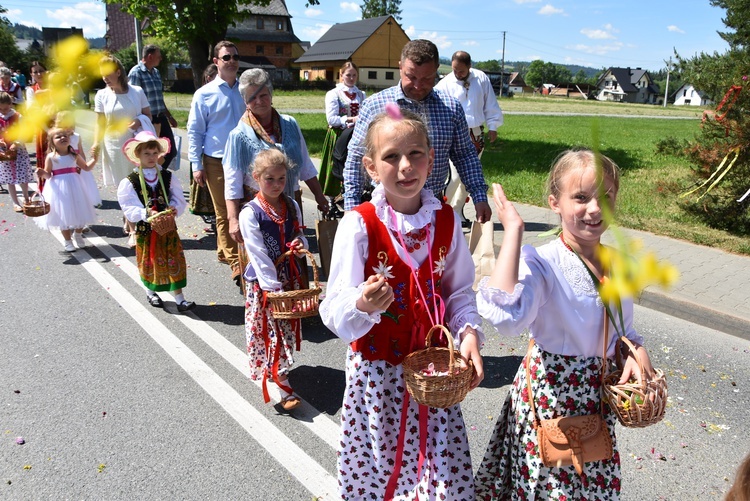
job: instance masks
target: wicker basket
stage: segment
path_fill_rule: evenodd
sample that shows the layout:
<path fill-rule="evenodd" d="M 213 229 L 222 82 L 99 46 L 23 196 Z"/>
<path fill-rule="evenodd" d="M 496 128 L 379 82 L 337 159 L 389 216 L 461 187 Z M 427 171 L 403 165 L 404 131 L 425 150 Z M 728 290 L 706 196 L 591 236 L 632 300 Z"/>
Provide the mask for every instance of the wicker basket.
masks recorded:
<path fill-rule="evenodd" d="M 177 229 L 175 219 L 175 215 L 173 209 L 168 209 L 148 218 L 147 221 L 151 226 L 152 231 L 155 231 L 158 235 L 162 236 Z"/>
<path fill-rule="evenodd" d="M 50 204 L 45 201 L 41 192 L 36 192 L 31 198 L 30 200 L 24 202 L 23 207 L 23 213 L 29 217 L 40 217 L 49 213 L 50 209 Z"/>
<path fill-rule="evenodd" d="M 409 354 L 403 361 L 404 376 L 407 388 L 412 398 L 420 404 L 437 408 L 446 408 L 460 403 L 468 393 L 471 382 L 474 377 L 474 368 L 472 362 L 464 363 L 459 350 L 454 349 L 453 336 L 442 324 L 431 327 L 426 337 L 426 348 Z M 448 339 L 449 347 L 429 347 L 433 332 L 440 328 Z M 428 368 L 429 364 L 433 364 L 435 371 L 448 374 L 442 375 L 425 375 L 423 371 Z"/>
<path fill-rule="evenodd" d="M 17 159 L 17 150 L 15 149 L 11 150 L 10 148 L 0 148 L 0 161 L 12 161 Z"/>
<path fill-rule="evenodd" d="M 618 370 L 608 374 L 604 380 L 604 395 L 621 424 L 626 427 L 639 428 L 646 427 L 659 422 L 664 417 L 667 403 L 667 383 L 663 370 L 655 369 L 655 376 L 650 380 L 640 384 L 636 380 L 623 384 L 617 384 L 622 374 L 622 370 Z M 643 375 L 643 366 L 634 346 L 624 335 L 620 341 L 625 343 L 634 356 Z M 621 367 L 620 346 L 619 344 L 617 350 L 618 358 L 618 367 Z"/>
<path fill-rule="evenodd" d="M 322 290 L 319 283 L 318 268 L 315 262 L 314 256 L 308 251 L 303 249 L 303 251 L 311 261 L 313 270 L 314 283 L 315 287 L 313 288 L 279 292 L 269 292 L 267 296 L 271 309 L 273 317 L 277 319 L 293 319 L 310 317 L 318 314 L 319 296 Z M 294 251 L 290 250 L 281 255 L 276 262 L 277 267 L 285 258 L 293 259 Z"/>

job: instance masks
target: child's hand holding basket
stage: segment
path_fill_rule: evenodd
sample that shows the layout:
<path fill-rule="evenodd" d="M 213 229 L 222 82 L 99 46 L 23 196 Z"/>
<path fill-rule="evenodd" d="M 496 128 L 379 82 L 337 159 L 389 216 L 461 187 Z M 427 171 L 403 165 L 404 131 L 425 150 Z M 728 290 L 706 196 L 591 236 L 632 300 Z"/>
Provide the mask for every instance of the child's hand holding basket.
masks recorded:
<path fill-rule="evenodd" d="M 420 404 L 438 408 L 446 408 L 458 404 L 464 399 L 470 388 L 475 375 L 473 363 L 464 361 L 460 352 L 454 348 L 453 337 L 446 327 L 437 324 L 429 330 L 426 339 L 426 348 L 409 354 L 403 361 L 404 376 L 407 388 L 412 398 Z M 432 334 L 437 330 L 442 330 L 448 341 L 448 347 L 431 347 Z"/>
<path fill-rule="evenodd" d="M 158 212 L 147 218 L 147 222 L 151 225 L 151 229 L 160 235 L 164 235 L 172 231 L 176 231 L 175 212 L 173 208 L 169 207 L 168 209 Z"/>

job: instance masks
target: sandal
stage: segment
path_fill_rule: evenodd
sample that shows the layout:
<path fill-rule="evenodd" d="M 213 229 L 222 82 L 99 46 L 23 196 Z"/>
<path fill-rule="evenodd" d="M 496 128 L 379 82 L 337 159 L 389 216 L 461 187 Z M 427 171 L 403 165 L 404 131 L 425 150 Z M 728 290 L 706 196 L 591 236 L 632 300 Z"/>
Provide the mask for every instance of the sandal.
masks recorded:
<path fill-rule="evenodd" d="M 23 212 L 23 208 L 19 205 L 18 204 L 14 204 L 13 208 L 14 212 L 18 213 L 22 213 Z"/>
<path fill-rule="evenodd" d="M 301 400 L 297 396 L 293 394 L 289 394 L 282 399 L 280 403 L 281 407 L 286 411 L 291 411 L 297 407 L 301 404 Z"/>
<path fill-rule="evenodd" d="M 161 298 L 157 295 L 156 294 L 152 295 L 147 295 L 147 300 L 151 306 L 156 307 L 162 308 L 163 306 L 163 302 Z"/>
<path fill-rule="evenodd" d="M 183 300 L 183 301 L 177 304 L 177 308 L 179 312 L 183 312 L 188 311 L 195 308 L 196 304 L 196 302 Z"/>

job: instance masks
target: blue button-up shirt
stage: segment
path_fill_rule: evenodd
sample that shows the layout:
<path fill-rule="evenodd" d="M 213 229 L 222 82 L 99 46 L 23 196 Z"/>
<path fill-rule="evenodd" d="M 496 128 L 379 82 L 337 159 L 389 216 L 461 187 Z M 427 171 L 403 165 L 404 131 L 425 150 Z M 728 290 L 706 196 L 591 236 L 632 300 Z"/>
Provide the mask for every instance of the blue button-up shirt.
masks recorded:
<path fill-rule="evenodd" d="M 203 171 L 202 155 L 218 158 L 223 158 L 225 146 L 229 134 L 237 125 L 246 109 L 245 103 L 239 91 L 238 82 L 231 86 L 218 76 L 214 80 L 199 88 L 193 96 L 187 124 L 188 150 L 188 159 L 192 163 L 194 171 Z"/>
<path fill-rule="evenodd" d="M 449 175 L 449 159 L 453 162 L 474 203 L 487 201 L 488 188 L 484 178 L 480 161 L 470 138 L 464 111 L 457 100 L 441 91 L 433 90 L 423 101 L 415 101 L 405 97 L 400 84 L 384 90 L 366 99 L 361 108 L 348 149 L 348 155 L 344 170 L 344 187 L 345 209 L 350 210 L 360 203 L 363 189 L 368 180 L 362 166 L 362 158 L 364 154 L 364 139 L 370 123 L 375 116 L 385 111 L 385 105 L 390 102 L 398 103 L 399 107 L 413 112 L 423 117 L 426 121 L 435 155 L 434 166 L 425 186 L 441 200 Z"/>
<path fill-rule="evenodd" d="M 149 103 L 152 115 L 155 117 L 167 111 L 167 108 L 163 98 L 163 86 L 159 71 L 155 66 L 149 71 L 142 60 L 138 64 L 131 69 L 128 75 L 128 82 L 133 85 L 141 87 L 145 93 Z"/>

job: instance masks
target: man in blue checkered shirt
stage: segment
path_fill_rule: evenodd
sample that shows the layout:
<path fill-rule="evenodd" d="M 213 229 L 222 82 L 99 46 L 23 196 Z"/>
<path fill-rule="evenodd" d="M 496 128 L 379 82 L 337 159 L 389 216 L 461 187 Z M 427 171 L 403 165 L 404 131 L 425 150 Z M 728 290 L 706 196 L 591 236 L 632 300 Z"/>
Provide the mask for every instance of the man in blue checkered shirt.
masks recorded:
<path fill-rule="evenodd" d="M 361 202 L 365 185 L 369 183 L 361 164 L 364 153 L 364 140 L 369 124 L 374 117 L 385 110 L 385 105 L 390 102 L 396 103 L 403 109 L 407 109 L 425 117 L 435 153 L 434 167 L 425 187 L 432 190 L 437 197 L 442 200 L 449 174 L 449 158 L 456 166 L 461 180 L 467 188 L 475 205 L 477 222 L 490 221 L 491 212 L 487 196 L 488 189 L 476 150 L 471 142 L 464 112 L 458 100 L 440 91 L 433 90 L 439 64 L 438 48 L 429 40 L 412 40 L 404 46 L 399 64 L 400 72 L 400 84 L 375 94 L 363 102 L 349 145 L 349 151 L 344 170 L 344 195 L 345 209 L 350 210 Z"/>
<path fill-rule="evenodd" d="M 140 62 L 130 70 L 127 77 L 129 84 L 141 87 L 147 96 L 152 116 L 152 121 L 159 137 L 167 138 L 170 142 L 171 147 L 169 152 L 164 157 L 163 167 L 167 168 L 177 153 L 172 128 L 178 125 L 166 106 L 163 95 L 163 86 L 158 67 L 162 59 L 162 55 L 158 46 L 150 44 L 143 47 L 142 58 Z"/>

